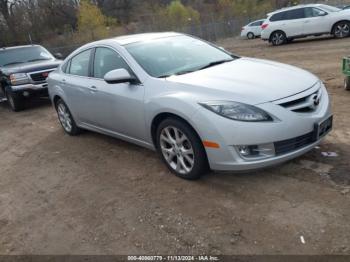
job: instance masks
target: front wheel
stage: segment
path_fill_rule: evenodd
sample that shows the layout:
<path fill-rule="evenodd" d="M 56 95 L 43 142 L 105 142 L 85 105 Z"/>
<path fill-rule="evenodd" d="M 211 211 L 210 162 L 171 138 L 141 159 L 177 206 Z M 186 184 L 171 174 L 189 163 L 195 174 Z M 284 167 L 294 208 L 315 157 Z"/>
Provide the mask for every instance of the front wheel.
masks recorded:
<path fill-rule="evenodd" d="M 78 135 L 81 131 L 81 129 L 77 126 L 69 109 L 62 99 L 61 101 L 61 99 L 57 101 L 56 106 L 57 114 L 60 122 L 63 128 L 66 133 L 72 136 Z"/>
<path fill-rule="evenodd" d="M 24 109 L 24 98 L 22 94 L 11 91 L 13 90 L 9 87 L 6 87 L 5 90 L 5 95 L 9 105 L 13 112 L 18 112 Z"/>
<path fill-rule="evenodd" d="M 344 38 L 349 36 L 350 34 L 350 23 L 345 21 L 341 22 L 340 22 L 335 25 L 333 30 L 333 34 L 335 38 Z"/>
<path fill-rule="evenodd" d="M 344 86 L 345 90 L 350 91 L 350 76 L 347 76 L 344 81 Z"/>
<path fill-rule="evenodd" d="M 172 172 L 179 177 L 188 180 L 194 180 L 198 179 L 203 175 L 207 173 L 209 169 L 206 153 L 203 144 L 193 129 L 189 125 L 182 121 L 174 118 L 170 118 L 163 121 L 159 126 L 157 130 L 157 148 L 164 162 L 170 170 Z"/>
<path fill-rule="evenodd" d="M 285 33 L 281 31 L 276 31 L 278 32 L 274 32 L 271 36 L 271 40 L 270 40 L 273 46 L 277 46 L 285 44 L 287 40 L 286 34 Z"/>

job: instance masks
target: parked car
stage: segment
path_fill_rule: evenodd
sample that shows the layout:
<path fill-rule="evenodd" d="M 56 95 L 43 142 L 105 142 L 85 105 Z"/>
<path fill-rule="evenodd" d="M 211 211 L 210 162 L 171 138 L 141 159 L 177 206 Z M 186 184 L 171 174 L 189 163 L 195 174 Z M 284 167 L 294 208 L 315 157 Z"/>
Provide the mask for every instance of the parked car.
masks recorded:
<path fill-rule="evenodd" d="M 310 73 L 292 66 L 264 60 L 236 56 L 212 44 L 190 36 L 174 33 L 158 33 L 126 36 L 90 43 L 73 52 L 56 71 L 52 72 L 48 79 L 50 97 L 57 111 L 59 120 L 65 132 L 71 135 L 78 135 L 82 128 L 122 139 L 150 149 L 156 149 L 169 169 L 178 176 L 187 179 L 196 179 L 207 172 L 209 168 L 216 170 L 250 170 L 274 165 L 297 157 L 307 152 L 319 144 L 332 127 L 332 118 L 329 99 L 326 88 L 319 78 Z"/>
<path fill-rule="evenodd" d="M 265 20 L 265 19 L 263 20 L 258 20 L 251 23 L 243 27 L 241 32 L 241 36 L 242 38 L 253 39 L 261 36 L 262 27 L 261 29 L 261 27 Z"/>
<path fill-rule="evenodd" d="M 262 26 L 262 31 L 261 35 L 262 39 L 270 42 L 275 46 L 284 44 L 297 38 L 301 38 L 309 36 L 317 36 L 325 34 L 330 34 L 337 38 L 341 38 L 348 37 L 350 33 L 350 10 L 344 10 L 334 7 L 322 4 L 311 4 L 307 5 L 301 5 L 279 10 L 269 14 L 267 19 Z"/>
<path fill-rule="evenodd" d="M 62 61 L 57 59 L 47 50 L 43 47 L 38 45 L 29 45 L 27 46 L 20 46 L 5 48 L 0 48 L 0 100 L 7 100 L 12 110 L 17 111 L 24 109 L 24 98 L 35 95 L 41 95 L 48 96 L 46 79 L 49 73 L 56 69 Z"/>

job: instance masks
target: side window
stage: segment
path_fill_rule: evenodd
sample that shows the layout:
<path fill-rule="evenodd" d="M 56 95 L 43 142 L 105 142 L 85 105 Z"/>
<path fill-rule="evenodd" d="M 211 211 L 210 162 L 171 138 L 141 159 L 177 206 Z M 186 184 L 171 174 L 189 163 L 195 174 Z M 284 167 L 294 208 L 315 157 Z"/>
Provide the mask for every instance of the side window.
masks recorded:
<path fill-rule="evenodd" d="M 285 20 L 285 16 L 286 12 L 279 12 L 281 13 L 274 14 L 270 19 L 270 21 L 274 22 L 275 21 L 280 21 Z"/>
<path fill-rule="evenodd" d="M 132 71 L 128 65 L 120 55 L 116 52 L 111 49 L 102 47 L 96 49 L 94 64 L 94 77 L 102 79 L 109 72 L 116 69 L 126 69 L 131 74 L 133 74 Z"/>
<path fill-rule="evenodd" d="M 80 76 L 84 76 L 88 77 L 89 75 L 89 65 L 91 53 L 91 49 L 89 50 L 83 51 L 83 52 L 77 55 L 71 59 L 69 72 L 70 74 Z"/>
<path fill-rule="evenodd" d="M 307 7 L 309 8 L 305 8 L 305 15 L 307 18 L 314 17 L 322 16 L 325 12 L 317 8 Z"/>
<path fill-rule="evenodd" d="M 262 20 L 259 22 L 259 26 L 262 26 L 263 25 L 265 20 Z"/>
<path fill-rule="evenodd" d="M 286 20 L 293 20 L 305 18 L 305 16 L 304 9 L 302 8 L 298 9 L 295 9 L 287 12 L 286 15 Z"/>

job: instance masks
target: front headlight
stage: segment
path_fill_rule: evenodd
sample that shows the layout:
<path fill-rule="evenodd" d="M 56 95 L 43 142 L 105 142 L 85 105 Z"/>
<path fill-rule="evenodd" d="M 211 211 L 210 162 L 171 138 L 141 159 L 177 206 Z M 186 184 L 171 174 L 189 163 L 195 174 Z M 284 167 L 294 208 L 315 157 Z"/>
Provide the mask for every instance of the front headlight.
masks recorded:
<path fill-rule="evenodd" d="M 27 74 L 25 73 L 14 73 L 16 74 L 11 74 L 10 76 L 10 80 L 12 85 L 18 85 L 25 84 L 29 83 L 29 78 Z"/>
<path fill-rule="evenodd" d="M 251 122 L 269 121 L 273 121 L 273 118 L 267 113 L 261 109 L 254 106 L 237 102 L 225 101 L 215 101 L 209 102 L 200 103 L 200 105 L 209 110 L 219 115 L 233 120 Z"/>

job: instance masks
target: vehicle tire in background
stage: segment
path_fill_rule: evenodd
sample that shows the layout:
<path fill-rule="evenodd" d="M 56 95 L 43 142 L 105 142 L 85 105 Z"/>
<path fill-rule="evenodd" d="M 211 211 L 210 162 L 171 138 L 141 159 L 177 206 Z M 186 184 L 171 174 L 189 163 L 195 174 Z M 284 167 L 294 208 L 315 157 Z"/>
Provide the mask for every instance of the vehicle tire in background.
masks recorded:
<path fill-rule="evenodd" d="M 250 32 L 247 34 L 247 38 L 250 40 L 255 39 L 255 37 L 254 33 Z"/>
<path fill-rule="evenodd" d="M 344 81 L 344 86 L 345 90 L 350 91 L 350 76 L 347 76 Z"/>
<path fill-rule="evenodd" d="M 270 38 L 270 42 L 271 42 L 273 46 L 279 46 L 285 44 L 287 42 L 287 38 L 285 33 L 282 31 L 277 31 L 273 32 Z"/>
<path fill-rule="evenodd" d="M 12 111 L 17 112 L 18 112 L 24 109 L 24 100 L 25 100 L 22 94 L 11 91 L 13 90 L 9 87 L 5 87 L 5 95 L 9 105 Z"/>
<path fill-rule="evenodd" d="M 162 159 L 169 169 L 172 172 L 178 177 L 189 180 L 194 180 L 198 179 L 209 171 L 209 166 L 205 150 L 202 142 L 192 127 L 183 121 L 176 118 L 169 118 L 160 123 L 157 129 L 157 149 Z"/>
<path fill-rule="evenodd" d="M 344 38 L 349 36 L 350 34 L 350 23 L 346 21 L 342 21 L 334 25 L 332 33 L 333 34 L 335 38 Z"/>
<path fill-rule="evenodd" d="M 56 103 L 55 105 L 58 116 L 58 118 L 65 132 L 71 136 L 75 136 L 78 135 L 81 131 L 81 129 L 77 126 L 75 121 L 68 107 L 61 98 Z"/>

